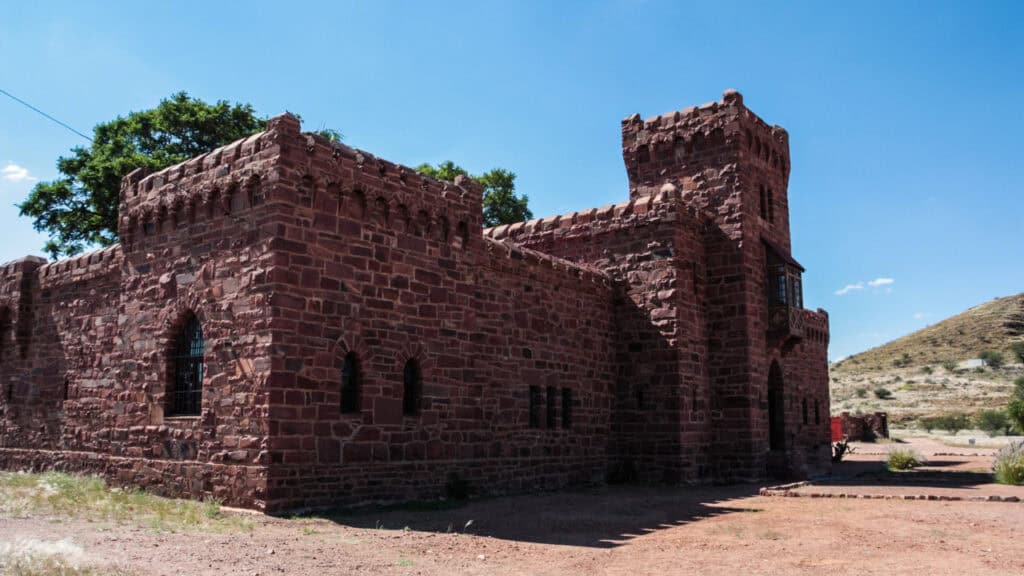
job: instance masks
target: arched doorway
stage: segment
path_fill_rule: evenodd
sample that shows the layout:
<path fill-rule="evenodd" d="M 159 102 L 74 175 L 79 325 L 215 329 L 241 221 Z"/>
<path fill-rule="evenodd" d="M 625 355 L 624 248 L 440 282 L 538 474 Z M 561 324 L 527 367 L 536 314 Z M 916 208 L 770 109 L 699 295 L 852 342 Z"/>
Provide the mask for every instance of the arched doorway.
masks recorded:
<path fill-rule="evenodd" d="M 769 431 L 769 449 L 775 451 L 785 450 L 785 414 L 783 373 L 777 361 L 773 361 L 769 370 L 768 383 L 768 409 Z"/>

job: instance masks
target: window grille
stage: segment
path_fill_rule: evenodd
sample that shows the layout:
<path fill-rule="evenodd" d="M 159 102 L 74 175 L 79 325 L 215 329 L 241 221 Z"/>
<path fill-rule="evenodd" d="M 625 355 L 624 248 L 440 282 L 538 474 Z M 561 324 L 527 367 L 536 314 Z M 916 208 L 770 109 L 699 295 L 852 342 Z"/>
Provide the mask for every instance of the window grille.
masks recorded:
<path fill-rule="evenodd" d="M 177 339 L 172 360 L 173 370 L 172 388 L 169 392 L 168 404 L 170 416 L 192 416 L 199 415 L 201 411 L 201 398 L 204 373 L 204 354 L 205 344 L 201 325 L 196 317 L 192 316 L 184 326 Z"/>

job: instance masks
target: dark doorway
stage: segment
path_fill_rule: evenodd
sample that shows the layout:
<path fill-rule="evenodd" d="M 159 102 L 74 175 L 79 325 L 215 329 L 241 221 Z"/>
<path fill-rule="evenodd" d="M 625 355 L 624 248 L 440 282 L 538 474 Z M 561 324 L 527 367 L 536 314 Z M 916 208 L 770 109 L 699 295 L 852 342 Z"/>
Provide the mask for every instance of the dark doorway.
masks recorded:
<path fill-rule="evenodd" d="M 768 385 L 768 408 L 769 430 L 769 446 L 771 450 L 785 450 L 785 409 L 783 389 L 783 374 L 777 362 L 773 361 L 769 372 Z"/>

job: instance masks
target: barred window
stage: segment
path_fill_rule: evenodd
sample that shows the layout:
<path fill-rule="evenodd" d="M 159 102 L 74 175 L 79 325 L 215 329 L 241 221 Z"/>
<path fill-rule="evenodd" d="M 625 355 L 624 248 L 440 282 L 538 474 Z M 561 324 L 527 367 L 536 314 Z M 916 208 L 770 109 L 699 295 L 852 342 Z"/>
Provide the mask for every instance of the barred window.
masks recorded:
<path fill-rule="evenodd" d="M 172 386 L 168 393 L 168 416 L 192 416 L 199 415 L 201 411 L 201 399 L 204 370 L 204 352 L 205 344 L 201 324 L 194 315 L 188 319 L 177 338 L 172 359 Z"/>
<path fill-rule="evenodd" d="M 354 352 L 349 352 L 344 359 L 341 374 L 341 413 L 352 413 L 359 412 L 360 404 L 361 374 L 358 359 Z"/>
<path fill-rule="evenodd" d="M 417 415 L 421 407 L 422 385 L 421 372 L 418 362 L 414 359 L 409 359 L 405 364 L 403 372 L 403 414 L 408 415 Z"/>

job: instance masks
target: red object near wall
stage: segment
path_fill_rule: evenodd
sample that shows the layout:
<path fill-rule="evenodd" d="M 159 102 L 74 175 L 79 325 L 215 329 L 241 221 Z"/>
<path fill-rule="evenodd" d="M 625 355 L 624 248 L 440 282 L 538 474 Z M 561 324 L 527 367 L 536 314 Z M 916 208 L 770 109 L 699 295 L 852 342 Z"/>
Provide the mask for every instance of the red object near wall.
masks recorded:
<path fill-rule="evenodd" d="M 831 417 L 831 436 L 832 442 L 836 442 L 843 439 L 843 419 L 840 417 Z"/>

